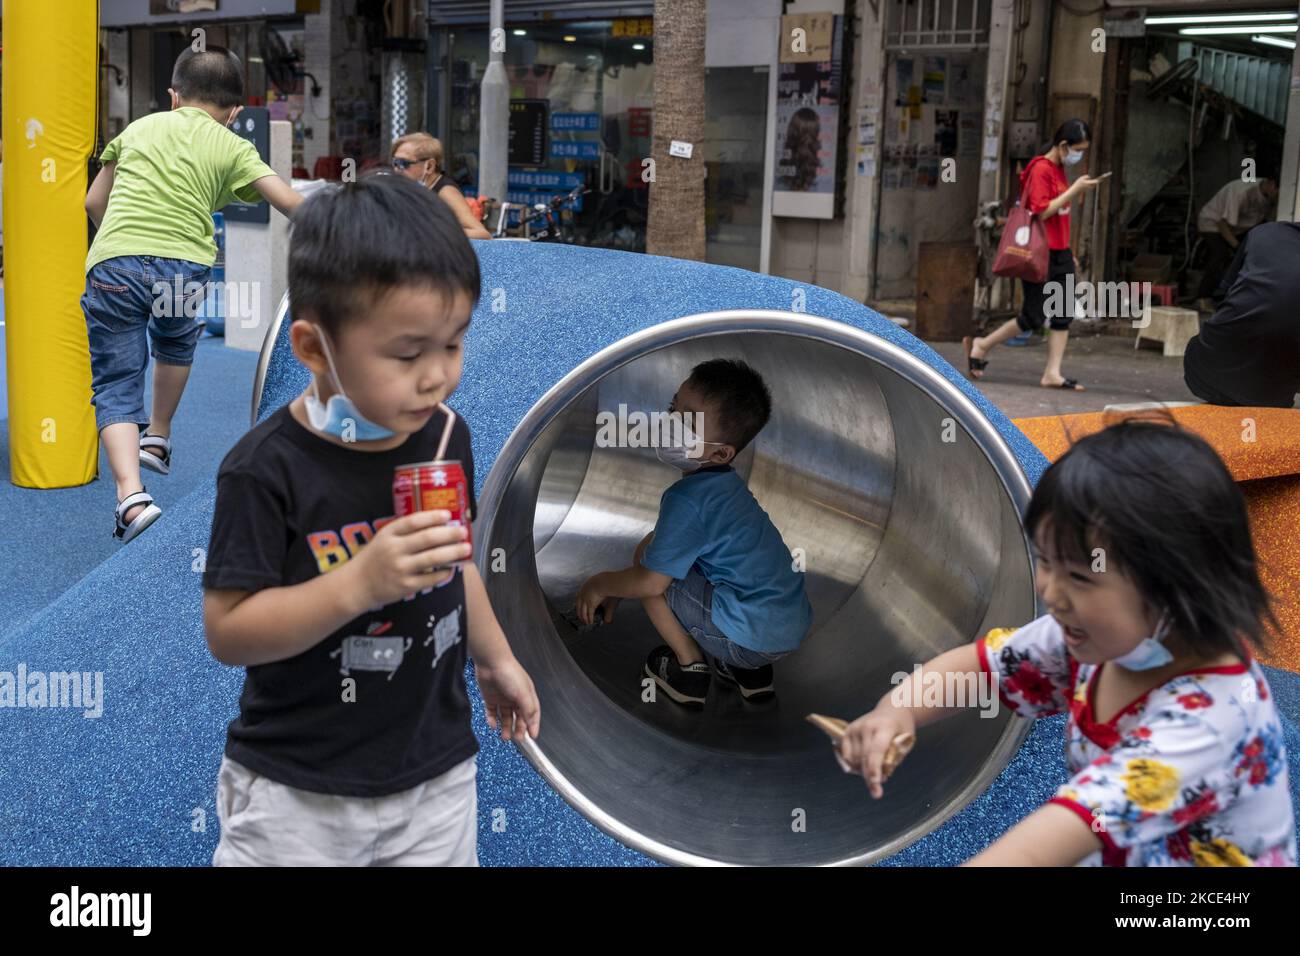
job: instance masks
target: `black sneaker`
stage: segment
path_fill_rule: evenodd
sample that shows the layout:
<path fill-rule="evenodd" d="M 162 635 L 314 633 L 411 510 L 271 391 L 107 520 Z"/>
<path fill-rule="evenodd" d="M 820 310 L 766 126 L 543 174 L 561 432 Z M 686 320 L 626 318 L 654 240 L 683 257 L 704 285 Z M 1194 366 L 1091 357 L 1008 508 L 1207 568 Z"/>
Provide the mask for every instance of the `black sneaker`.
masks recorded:
<path fill-rule="evenodd" d="M 773 668 L 771 664 L 755 669 L 732 668 L 723 661 L 714 659 L 714 669 L 719 678 L 737 688 L 745 699 L 762 698 L 774 695 L 773 676 Z"/>
<path fill-rule="evenodd" d="M 660 645 L 649 654 L 643 671 L 675 701 L 686 706 L 703 707 L 711 680 L 710 667 L 703 661 L 684 666 L 680 665 L 674 652 L 666 645 Z"/>

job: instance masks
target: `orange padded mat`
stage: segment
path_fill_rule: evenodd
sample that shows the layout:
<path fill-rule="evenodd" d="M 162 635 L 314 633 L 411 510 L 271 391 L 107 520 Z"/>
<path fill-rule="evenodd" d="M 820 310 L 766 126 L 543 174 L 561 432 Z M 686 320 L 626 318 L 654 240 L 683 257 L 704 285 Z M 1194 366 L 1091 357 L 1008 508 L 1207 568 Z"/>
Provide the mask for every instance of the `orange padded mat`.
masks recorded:
<path fill-rule="evenodd" d="M 1251 408 L 1198 405 L 1168 409 L 1179 425 L 1202 436 L 1215 448 L 1239 484 L 1246 501 L 1263 582 L 1270 591 L 1282 631 L 1268 651 L 1259 653 L 1261 662 L 1300 673 L 1300 409 Z M 1014 424 L 1053 462 L 1065 453 L 1073 442 L 1126 417 L 1126 413 L 1096 413 L 1014 419 Z"/>

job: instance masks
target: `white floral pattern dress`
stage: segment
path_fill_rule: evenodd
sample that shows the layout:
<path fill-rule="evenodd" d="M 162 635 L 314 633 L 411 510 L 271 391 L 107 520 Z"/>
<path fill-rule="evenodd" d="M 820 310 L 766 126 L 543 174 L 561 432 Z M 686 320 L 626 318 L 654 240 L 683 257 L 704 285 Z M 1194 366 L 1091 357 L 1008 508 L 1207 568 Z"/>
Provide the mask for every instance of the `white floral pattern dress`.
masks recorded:
<path fill-rule="evenodd" d="M 1103 846 L 1080 865 L 1133 866 L 1296 866 L 1296 834 L 1281 723 L 1267 682 L 1257 662 L 1189 670 L 1141 696 L 1104 723 L 1094 717 L 1096 665 L 1080 664 L 1069 654 L 1061 628 L 1049 614 L 1019 629 L 996 629 L 976 642 L 981 665 L 998 683 L 1002 702 L 1022 717 L 1035 718 L 1068 712 L 1065 755 L 1072 777 L 1050 801 L 1072 809 L 1098 834 Z"/>

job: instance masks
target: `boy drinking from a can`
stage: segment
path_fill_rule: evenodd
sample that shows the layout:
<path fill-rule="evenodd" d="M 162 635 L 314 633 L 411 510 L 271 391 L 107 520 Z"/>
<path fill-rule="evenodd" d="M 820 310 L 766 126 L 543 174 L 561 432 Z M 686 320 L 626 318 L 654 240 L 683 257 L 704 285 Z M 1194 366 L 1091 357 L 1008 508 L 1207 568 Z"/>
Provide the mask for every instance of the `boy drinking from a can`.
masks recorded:
<path fill-rule="evenodd" d="M 595 574 L 582 585 L 577 602 L 577 617 L 589 625 L 603 612 L 603 621 L 611 621 L 619 598 L 639 598 L 665 644 L 652 650 L 643 671 L 677 703 L 702 707 L 711 681 L 710 669 L 748 699 L 773 695 L 773 662 L 796 650 L 808 632 L 812 616 L 803 581 L 780 534 L 731 463 L 769 421 L 772 397 L 760 375 L 741 360 L 715 359 L 697 365 L 675 393 L 668 411 L 682 415 L 681 443 L 657 448 L 659 458 L 686 473 L 663 493 L 656 527 L 635 549 L 633 565 L 620 571 Z"/>
<path fill-rule="evenodd" d="M 394 473 L 400 466 L 442 458 L 459 460 L 466 478 L 468 517 L 473 515 L 473 464 L 468 427 L 442 405 L 461 380 L 463 341 L 481 285 L 477 258 L 451 212 L 436 196 L 404 177 L 376 176 L 317 194 L 303 204 L 296 219 L 289 254 L 292 351 L 314 374 L 308 389 L 248 432 L 227 455 L 218 474 L 216 504 L 203 584 L 206 637 L 214 658 L 247 669 L 238 715 L 230 724 L 216 793 L 221 830 L 215 865 L 476 865 L 476 751 L 464 671 L 470 653 L 490 726 L 508 740 L 539 733 L 539 705 L 531 680 L 510 651 L 471 556 L 467 527 L 451 524 L 445 509 L 394 516 Z"/>

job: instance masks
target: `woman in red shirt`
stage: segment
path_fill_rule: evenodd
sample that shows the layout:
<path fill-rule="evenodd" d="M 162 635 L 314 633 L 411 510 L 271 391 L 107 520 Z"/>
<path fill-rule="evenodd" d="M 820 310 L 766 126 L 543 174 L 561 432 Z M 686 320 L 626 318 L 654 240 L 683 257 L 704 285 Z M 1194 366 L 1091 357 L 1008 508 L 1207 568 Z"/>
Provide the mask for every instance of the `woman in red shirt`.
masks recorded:
<path fill-rule="evenodd" d="M 1030 161 L 1020 176 L 1022 206 L 1043 221 L 1050 252 L 1048 276 L 1042 284 L 1023 282 L 1024 302 L 1020 313 L 987 336 L 963 339 L 972 378 L 981 378 L 991 349 L 1022 332 L 1041 328 L 1045 322 L 1049 325 L 1047 364 L 1040 382 L 1041 386 L 1083 390 L 1078 382 L 1063 376 L 1061 366 L 1068 338 L 1068 327 L 1074 316 L 1074 303 L 1065 293 L 1073 288 L 1074 259 L 1070 247 L 1070 204 L 1074 198 L 1097 186 L 1099 180 L 1085 175 L 1069 183 L 1063 168 L 1082 162 L 1089 146 L 1090 130 L 1083 120 L 1071 119 L 1062 124 L 1055 134 L 1052 146 Z"/>

